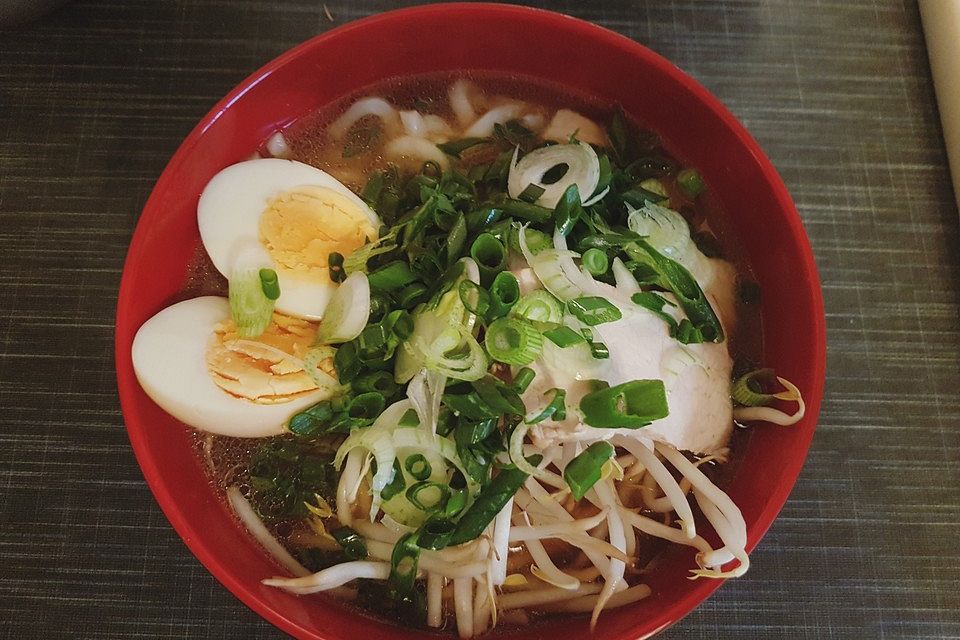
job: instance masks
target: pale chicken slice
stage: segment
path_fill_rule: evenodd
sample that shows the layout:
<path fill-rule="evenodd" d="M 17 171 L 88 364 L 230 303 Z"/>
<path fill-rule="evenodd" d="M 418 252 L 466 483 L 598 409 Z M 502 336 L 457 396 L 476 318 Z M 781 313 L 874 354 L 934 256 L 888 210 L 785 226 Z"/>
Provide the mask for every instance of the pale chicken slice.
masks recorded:
<path fill-rule="evenodd" d="M 546 140 L 552 140 L 564 143 L 568 142 L 572 135 L 582 142 L 599 146 L 607 146 L 607 137 L 603 128 L 595 122 L 576 112 L 568 109 L 561 109 L 556 112 L 542 136 Z"/>

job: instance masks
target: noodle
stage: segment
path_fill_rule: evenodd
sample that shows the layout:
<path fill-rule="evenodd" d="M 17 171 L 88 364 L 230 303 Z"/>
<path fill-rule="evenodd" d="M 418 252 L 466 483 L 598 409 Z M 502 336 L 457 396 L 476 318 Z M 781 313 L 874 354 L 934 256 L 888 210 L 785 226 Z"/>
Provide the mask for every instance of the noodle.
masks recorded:
<path fill-rule="evenodd" d="M 445 578 L 439 574 L 434 572 L 427 573 L 427 616 L 426 621 L 428 626 L 438 628 L 443 627 L 443 617 L 442 594 Z"/>

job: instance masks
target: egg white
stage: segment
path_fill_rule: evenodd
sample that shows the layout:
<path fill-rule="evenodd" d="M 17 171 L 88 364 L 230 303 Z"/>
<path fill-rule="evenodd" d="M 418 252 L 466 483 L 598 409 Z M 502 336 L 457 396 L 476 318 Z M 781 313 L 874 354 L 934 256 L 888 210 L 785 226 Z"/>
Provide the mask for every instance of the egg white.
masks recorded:
<path fill-rule="evenodd" d="M 215 267 L 229 279 L 234 263 L 241 254 L 250 252 L 253 246 L 260 259 L 268 263 L 274 263 L 258 239 L 260 218 L 269 203 L 280 194 L 305 186 L 327 188 L 345 197 L 368 217 L 375 230 L 379 228 L 380 220 L 367 204 L 347 187 L 326 172 L 301 162 L 277 158 L 247 160 L 227 167 L 212 178 L 201 195 L 198 204 L 198 224 L 202 242 Z M 310 320 L 320 320 L 336 285 L 328 281 L 319 282 L 303 278 L 285 277 L 282 269 L 277 269 L 281 293 L 275 304 L 276 310 L 285 314 Z"/>
<path fill-rule="evenodd" d="M 203 431 L 235 437 L 264 437 L 283 433 L 287 422 L 292 415 L 328 397 L 330 392 L 321 389 L 281 404 L 258 404 L 229 394 L 216 385 L 207 370 L 206 350 L 214 336 L 214 325 L 230 318 L 229 302 L 223 297 L 206 296 L 177 303 L 161 311 L 143 324 L 135 336 L 132 348 L 134 370 L 142 388 L 160 407 L 185 424 Z"/>

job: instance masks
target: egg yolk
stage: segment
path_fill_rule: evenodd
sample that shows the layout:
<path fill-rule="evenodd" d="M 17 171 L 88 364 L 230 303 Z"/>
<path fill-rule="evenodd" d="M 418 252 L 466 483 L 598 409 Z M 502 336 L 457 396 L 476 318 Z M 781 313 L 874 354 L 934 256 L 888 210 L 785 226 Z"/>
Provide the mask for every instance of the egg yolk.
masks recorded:
<path fill-rule="evenodd" d="M 300 275 L 312 278 L 328 278 L 328 256 L 336 251 L 345 257 L 367 242 L 377 240 L 377 231 L 366 214 L 345 196 L 330 189 L 313 186 L 302 186 L 278 196 L 271 201 L 260 217 L 259 230 L 262 242 L 276 265 L 290 275 Z"/>
<path fill-rule="evenodd" d="M 213 381 L 223 390 L 238 398 L 243 398 L 258 404 L 277 404 L 287 402 L 318 388 L 312 377 L 304 370 L 302 361 L 315 337 L 317 324 L 274 313 L 271 323 L 262 335 L 255 339 L 240 339 L 232 320 L 225 321 L 214 328 L 214 335 L 206 353 L 207 367 Z M 332 358 L 319 362 L 319 369 L 336 376 Z"/>

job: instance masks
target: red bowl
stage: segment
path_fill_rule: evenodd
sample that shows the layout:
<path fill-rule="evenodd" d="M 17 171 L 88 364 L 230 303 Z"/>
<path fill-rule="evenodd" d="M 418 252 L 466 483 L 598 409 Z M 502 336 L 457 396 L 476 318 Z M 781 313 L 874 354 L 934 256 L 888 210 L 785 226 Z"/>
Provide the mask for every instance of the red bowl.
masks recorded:
<path fill-rule="evenodd" d="M 291 50 L 250 76 L 212 109 L 184 141 L 160 177 L 143 211 L 128 253 L 119 294 L 116 330 L 116 361 L 120 399 L 131 442 L 148 483 L 165 514 L 193 553 L 238 598 L 281 629 L 299 638 L 335 640 L 363 637 L 408 638 L 426 635 L 376 620 L 320 596 L 301 598 L 260 585 L 260 579 L 278 572 L 273 562 L 244 531 L 212 489 L 192 449 L 190 433 L 147 397 L 136 382 L 131 361 L 131 343 L 140 324 L 170 303 L 185 284 L 188 264 L 199 242 L 195 211 L 198 195 L 210 178 L 222 168 L 247 158 L 270 133 L 321 106 L 385 78 L 430 72 L 477 70 L 522 74 L 564 85 L 608 103 L 615 103 L 660 134 L 667 148 L 701 171 L 739 240 L 763 290 L 762 311 L 766 362 L 803 389 L 809 407 L 805 419 L 792 428 L 755 426 L 729 493 L 742 510 L 748 527 L 748 551 L 756 545 L 782 507 L 800 471 L 813 433 L 821 399 L 825 368 L 825 324 L 819 281 L 807 237 L 784 184 L 753 138 L 707 90 L 663 58 L 631 40 L 594 25 L 551 12 L 503 5 L 450 4 L 395 11 L 347 24 Z M 655 595 L 635 605 L 603 613 L 595 636 L 607 640 L 645 638 L 678 621 L 720 586 L 720 581 L 686 580 L 694 559 L 688 549 L 669 550 L 660 571 L 650 581 Z M 587 617 L 546 620 L 531 627 L 497 632 L 510 638 L 588 637 Z"/>

